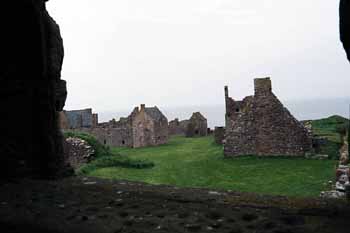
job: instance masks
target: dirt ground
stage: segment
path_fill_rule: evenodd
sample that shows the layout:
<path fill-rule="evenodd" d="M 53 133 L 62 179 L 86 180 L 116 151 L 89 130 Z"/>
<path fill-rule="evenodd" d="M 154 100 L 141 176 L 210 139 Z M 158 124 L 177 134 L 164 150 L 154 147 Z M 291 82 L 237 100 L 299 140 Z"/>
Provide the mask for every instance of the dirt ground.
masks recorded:
<path fill-rule="evenodd" d="M 246 193 L 217 191 L 205 189 L 186 189 L 160 185 L 149 185 L 142 183 L 122 181 L 113 181 L 94 178 L 74 177 L 57 181 L 19 180 L 0 185 L 0 232 L 89 232 L 103 233 L 134 232 L 168 232 L 199 232 L 256 233 L 304 233 L 308 232 L 319 233 L 350 233 L 350 205 L 340 201 L 326 201 L 319 199 L 293 199 L 281 196 L 268 196 Z"/>

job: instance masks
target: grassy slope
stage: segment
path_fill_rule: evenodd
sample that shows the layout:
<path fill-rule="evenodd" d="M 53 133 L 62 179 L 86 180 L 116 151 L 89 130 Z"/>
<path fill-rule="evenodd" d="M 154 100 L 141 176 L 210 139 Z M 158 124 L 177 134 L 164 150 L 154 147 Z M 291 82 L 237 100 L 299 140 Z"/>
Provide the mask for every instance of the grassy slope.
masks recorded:
<path fill-rule="evenodd" d="M 214 144 L 212 137 L 194 138 L 175 137 L 170 140 L 169 144 L 156 147 L 142 148 L 138 149 L 122 148 L 112 148 L 113 153 L 125 155 L 139 159 L 149 159 L 155 163 L 155 167 L 148 169 L 110 168 L 101 168 L 89 172 L 88 175 L 108 178 L 123 179 L 138 181 L 142 181 L 154 184 L 167 184 L 185 187 L 204 187 L 262 193 L 295 196 L 318 196 L 320 191 L 327 188 L 324 183 L 334 178 L 334 167 L 337 161 L 329 160 L 322 161 L 316 160 L 308 160 L 297 158 L 267 158 L 243 157 L 232 159 L 225 159 L 223 156 L 222 147 Z"/>
<path fill-rule="evenodd" d="M 328 138 L 331 141 L 338 143 L 340 143 L 340 137 L 336 130 L 338 126 L 339 127 L 349 122 L 348 121 L 347 119 L 343 117 L 334 115 L 334 116 L 329 117 L 324 119 L 316 120 L 312 121 L 313 130 L 316 135 Z"/>
<path fill-rule="evenodd" d="M 321 153 L 324 154 L 328 154 L 331 158 L 336 159 L 338 159 L 339 155 L 339 150 L 342 144 L 340 135 L 337 131 L 337 127 L 343 126 L 348 123 L 347 119 L 340 116 L 335 115 L 324 119 L 316 120 L 312 121 L 313 131 L 316 135 L 327 138 L 330 141 L 325 145 L 321 146 Z"/>

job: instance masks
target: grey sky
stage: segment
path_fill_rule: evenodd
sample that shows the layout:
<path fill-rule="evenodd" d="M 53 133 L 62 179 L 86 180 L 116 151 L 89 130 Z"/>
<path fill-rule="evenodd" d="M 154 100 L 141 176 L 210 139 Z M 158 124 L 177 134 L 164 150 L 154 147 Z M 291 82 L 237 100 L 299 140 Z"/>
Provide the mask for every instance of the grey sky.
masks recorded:
<path fill-rule="evenodd" d="M 348 97 L 350 67 L 340 43 L 338 33 L 338 1 L 329 0 L 149 0 L 53 0 L 48 3 L 48 10 L 60 25 L 65 45 L 65 57 L 62 77 L 68 81 L 69 94 L 66 109 L 91 107 L 98 112 L 121 109 L 129 109 L 142 103 L 167 107 L 193 105 L 208 105 L 223 104 L 223 85 L 229 85 L 230 95 L 237 99 L 253 93 L 253 78 L 271 76 L 275 93 L 283 100 Z"/>

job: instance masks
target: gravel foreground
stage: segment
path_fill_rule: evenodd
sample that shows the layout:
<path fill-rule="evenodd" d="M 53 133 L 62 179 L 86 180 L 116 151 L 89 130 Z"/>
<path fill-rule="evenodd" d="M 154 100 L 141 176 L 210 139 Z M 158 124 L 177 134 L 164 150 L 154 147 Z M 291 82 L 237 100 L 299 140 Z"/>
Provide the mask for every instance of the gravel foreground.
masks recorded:
<path fill-rule="evenodd" d="M 162 185 L 150 185 L 143 183 L 123 181 L 116 181 L 93 178 L 79 177 L 74 177 L 56 181 L 31 180 L 27 179 L 14 181 L 0 185 L 0 232 L 58 232 L 94 232 L 98 233 L 139 232 L 216 232 L 239 233 L 283 233 L 306 232 L 321 233 L 325 232 L 334 233 L 350 233 L 350 204 L 340 200 L 304 199 L 289 198 L 281 196 L 271 196 L 229 191 L 229 192 L 205 189 L 187 188 L 180 188 Z"/>

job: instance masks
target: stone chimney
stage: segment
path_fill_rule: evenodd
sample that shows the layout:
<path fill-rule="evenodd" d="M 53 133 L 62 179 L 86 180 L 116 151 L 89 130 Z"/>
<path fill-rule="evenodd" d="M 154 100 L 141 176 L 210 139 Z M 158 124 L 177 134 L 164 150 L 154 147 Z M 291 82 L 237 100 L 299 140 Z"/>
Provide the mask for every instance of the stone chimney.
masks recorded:
<path fill-rule="evenodd" d="M 225 86 L 224 89 L 225 95 L 225 99 L 228 98 L 228 94 L 229 96 L 228 91 L 228 86 Z"/>
<path fill-rule="evenodd" d="M 271 81 L 269 77 L 265 78 L 260 78 L 254 79 L 255 95 L 264 95 L 268 94 L 272 92 L 272 86 Z"/>
<path fill-rule="evenodd" d="M 98 114 L 97 113 L 93 113 L 92 116 L 92 125 L 93 127 L 97 127 L 98 125 Z"/>
<path fill-rule="evenodd" d="M 144 111 L 145 109 L 145 104 L 141 104 L 140 107 L 140 111 Z"/>

